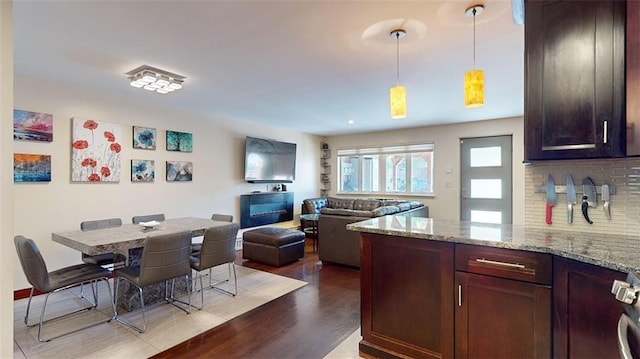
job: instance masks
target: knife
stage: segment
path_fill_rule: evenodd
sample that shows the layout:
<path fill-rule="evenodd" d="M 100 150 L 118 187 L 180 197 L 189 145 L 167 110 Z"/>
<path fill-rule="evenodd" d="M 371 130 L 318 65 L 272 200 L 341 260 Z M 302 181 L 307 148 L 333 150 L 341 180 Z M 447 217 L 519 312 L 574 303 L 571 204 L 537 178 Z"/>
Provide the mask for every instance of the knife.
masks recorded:
<path fill-rule="evenodd" d="M 568 223 L 571 224 L 573 223 L 573 207 L 577 202 L 574 180 L 570 174 L 567 174 L 566 179 L 567 204 L 567 215 Z"/>
<path fill-rule="evenodd" d="M 610 205 L 610 200 L 609 185 L 603 183 L 602 188 L 602 199 L 604 204 L 603 205 L 604 211 L 606 215 L 608 220 L 611 220 Z"/>
<path fill-rule="evenodd" d="M 547 181 L 547 192 L 546 215 L 546 223 L 550 225 L 552 224 L 552 208 L 556 205 L 557 201 L 557 197 L 555 189 L 555 183 L 553 177 L 549 173 Z"/>
<path fill-rule="evenodd" d="M 597 196 L 595 184 L 590 177 L 586 177 L 582 182 L 583 187 L 582 208 L 582 212 L 585 219 L 589 224 L 593 224 L 593 221 L 590 220 L 588 214 L 588 207 L 597 207 Z"/>

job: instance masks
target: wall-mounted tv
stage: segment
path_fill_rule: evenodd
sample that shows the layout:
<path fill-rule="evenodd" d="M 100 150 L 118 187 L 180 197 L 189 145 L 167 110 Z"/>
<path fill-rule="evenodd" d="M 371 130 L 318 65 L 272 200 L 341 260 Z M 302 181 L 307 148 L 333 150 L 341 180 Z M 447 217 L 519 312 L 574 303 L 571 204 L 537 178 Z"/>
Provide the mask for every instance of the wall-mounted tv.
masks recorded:
<path fill-rule="evenodd" d="M 245 180 L 254 183 L 292 183 L 295 179 L 296 157 L 296 144 L 247 136 L 245 143 Z"/>

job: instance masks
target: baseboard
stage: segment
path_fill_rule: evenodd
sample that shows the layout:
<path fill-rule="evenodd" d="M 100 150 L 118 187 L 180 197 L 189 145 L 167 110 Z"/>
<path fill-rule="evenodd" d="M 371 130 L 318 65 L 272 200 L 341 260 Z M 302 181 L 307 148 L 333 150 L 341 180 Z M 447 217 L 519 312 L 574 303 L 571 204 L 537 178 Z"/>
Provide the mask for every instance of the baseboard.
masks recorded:
<path fill-rule="evenodd" d="M 31 290 L 31 288 L 26 288 L 24 289 L 15 290 L 14 293 L 14 301 L 26 298 L 28 298 L 30 294 Z M 39 295 L 43 293 L 35 289 L 34 294 L 35 295 Z"/>

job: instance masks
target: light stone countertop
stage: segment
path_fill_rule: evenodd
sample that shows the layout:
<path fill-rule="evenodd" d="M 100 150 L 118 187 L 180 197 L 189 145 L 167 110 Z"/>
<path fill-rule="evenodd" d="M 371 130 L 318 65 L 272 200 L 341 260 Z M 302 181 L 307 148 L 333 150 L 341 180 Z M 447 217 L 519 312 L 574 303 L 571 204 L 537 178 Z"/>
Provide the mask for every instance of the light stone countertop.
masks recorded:
<path fill-rule="evenodd" d="M 640 236 L 603 235 L 594 233 L 540 229 L 514 225 L 498 225 L 449 220 L 439 220 L 431 218 L 408 217 L 402 216 L 384 216 L 346 225 L 348 230 L 411 238 L 469 244 L 493 247 L 548 253 L 623 272 L 640 272 Z"/>
<path fill-rule="evenodd" d="M 190 231 L 193 236 L 203 235 L 205 230 L 210 227 L 228 225 L 228 222 L 215 221 L 207 218 L 183 217 L 185 218 L 174 218 L 163 221 L 153 228 L 146 229 L 139 224 L 124 224 L 121 226 L 91 230 L 84 231 L 78 230 L 52 233 L 52 240 L 59 243 L 87 254 L 94 255 L 103 253 L 120 252 L 124 252 L 130 249 L 143 247 L 145 238 L 149 237 L 185 231 Z"/>

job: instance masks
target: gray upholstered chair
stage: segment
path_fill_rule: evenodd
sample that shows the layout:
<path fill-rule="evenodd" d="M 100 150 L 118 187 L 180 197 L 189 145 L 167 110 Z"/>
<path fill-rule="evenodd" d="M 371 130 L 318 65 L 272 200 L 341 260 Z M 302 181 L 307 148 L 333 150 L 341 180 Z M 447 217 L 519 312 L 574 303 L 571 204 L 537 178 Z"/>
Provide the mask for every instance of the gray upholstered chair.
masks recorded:
<path fill-rule="evenodd" d="M 212 220 L 217 221 L 227 222 L 229 223 L 233 222 L 233 215 L 221 214 L 214 213 L 211 217 Z M 201 251 L 202 243 L 193 243 L 191 249 L 192 255 L 198 255 L 196 254 Z"/>
<path fill-rule="evenodd" d="M 85 221 L 81 222 L 80 226 L 82 231 L 85 231 L 99 229 L 114 227 L 118 227 L 122 225 L 122 220 L 119 218 L 110 218 L 108 219 L 95 220 Z M 100 266 L 112 264 L 114 263 L 114 253 L 107 253 L 95 255 L 91 255 L 82 253 L 82 261 L 86 263 L 90 263 L 100 265 Z"/>
<path fill-rule="evenodd" d="M 98 324 L 111 321 L 116 315 L 116 311 L 110 285 L 108 281 L 111 272 L 95 264 L 81 264 L 65 267 L 48 273 L 46 264 L 36 244 L 33 240 L 18 235 L 14 237 L 14 242 L 21 265 L 27 280 L 32 286 L 25 314 L 24 322 L 27 327 L 38 325 L 38 341 L 44 342 L 94 326 Z M 110 300 L 114 315 L 96 322 L 55 335 L 46 339 L 42 338 L 42 331 L 44 323 L 97 307 L 98 303 L 98 297 L 96 291 L 92 290 L 94 302 L 84 299 L 91 305 L 60 316 L 44 320 L 47 302 L 50 294 L 79 285 L 93 282 L 104 281 L 109 292 Z M 46 294 L 40 315 L 39 323 L 29 324 L 29 311 L 35 289 Z"/>
<path fill-rule="evenodd" d="M 237 234 L 239 227 L 239 223 L 230 223 L 229 225 L 219 226 L 208 228 L 205 232 L 202 244 L 202 250 L 195 256 L 192 255 L 190 260 L 191 268 L 198 272 L 197 278 L 200 282 L 201 302 L 203 306 L 203 287 L 201 271 L 212 268 L 219 265 L 228 264 L 229 278 L 212 284 L 211 271 L 209 273 L 209 287 L 213 288 L 224 293 L 234 296 L 237 294 L 237 279 L 234 262 L 236 258 L 235 244 Z M 232 292 L 223 289 L 217 286 L 218 284 L 230 281 L 233 271 L 234 291 Z"/>
<path fill-rule="evenodd" d="M 141 303 L 143 325 L 142 329 L 116 315 L 116 320 L 142 333 L 146 330 L 146 323 L 143 290 L 145 286 L 172 280 L 170 297 L 165 289 L 165 300 L 188 313 L 190 313 L 191 306 L 190 301 L 190 289 L 189 280 L 191 272 L 190 265 L 190 255 L 191 233 L 187 231 L 156 236 L 147 238 L 144 243 L 144 247 L 139 265 L 115 270 L 117 283 L 116 290 L 116 300 L 120 280 L 125 280 L 138 289 Z M 175 278 L 184 276 L 187 282 L 188 301 L 188 310 L 176 305 L 176 300 L 173 296 L 173 290 Z"/>
<path fill-rule="evenodd" d="M 153 214 L 149 215 L 145 215 L 133 216 L 132 219 L 132 223 L 135 224 L 142 222 L 156 221 L 161 222 L 165 220 L 165 215 L 163 214 Z"/>

